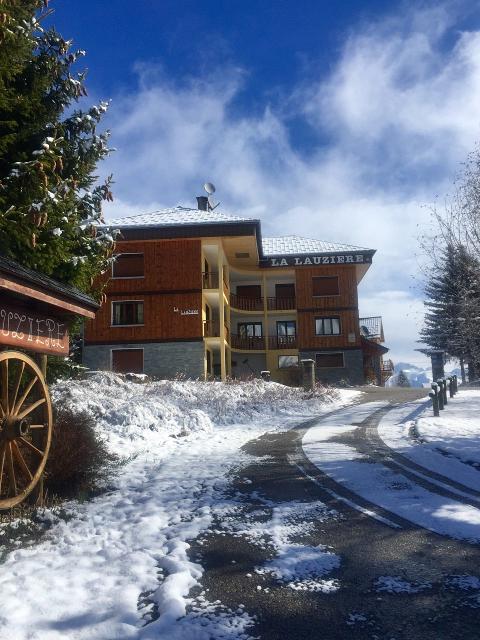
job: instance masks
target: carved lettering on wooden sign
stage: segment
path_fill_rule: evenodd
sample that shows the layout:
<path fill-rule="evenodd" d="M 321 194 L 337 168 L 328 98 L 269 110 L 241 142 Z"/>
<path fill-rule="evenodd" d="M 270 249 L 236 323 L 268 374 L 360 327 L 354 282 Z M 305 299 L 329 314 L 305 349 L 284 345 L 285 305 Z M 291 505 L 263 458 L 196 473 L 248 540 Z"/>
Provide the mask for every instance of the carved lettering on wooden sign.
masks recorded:
<path fill-rule="evenodd" d="M 67 325 L 58 319 L 41 315 L 25 307 L 18 307 L 14 305 L 0 303 L 0 345 L 5 345 L 19 347 L 41 353 L 67 356 L 69 352 L 68 329 Z"/>

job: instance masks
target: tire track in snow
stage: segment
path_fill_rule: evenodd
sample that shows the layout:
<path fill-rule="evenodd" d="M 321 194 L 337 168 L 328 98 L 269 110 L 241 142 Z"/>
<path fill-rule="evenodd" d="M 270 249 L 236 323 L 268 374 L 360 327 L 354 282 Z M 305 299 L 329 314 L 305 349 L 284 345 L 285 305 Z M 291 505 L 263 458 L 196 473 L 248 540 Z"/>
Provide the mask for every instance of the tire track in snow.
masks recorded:
<path fill-rule="evenodd" d="M 415 471 L 402 463 L 404 457 L 399 454 L 395 461 L 395 452 L 385 445 L 378 435 L 377 428 L 380 421 L 394 406 L 388 406 L 375 409 L 361 422 L 339 425 L 319 422 L 304 435 L 302 442 L 303 453 L 310 463 L 316 466 L 323 475 L 321 482 L 324 486 L 326 477 L 337 486 L 336 492 L 356 505 L 395 523 L 401 518 L 402 526 L 419 527 L 444 535 L 473 542 L 480 541 L 480 500 L 472 496 L 472 489 L 461 485 L 461 489 L 453 486 L 450 479 L 434 472 L 418 465 Z M 399 481 L 402 476 L 407 482 Z M 414 482 L 413 488 L 408 482 Z M 412 462 L 405 457 L 407 463 Z M 443 503 L 442 498 L 449 501 Z"/>

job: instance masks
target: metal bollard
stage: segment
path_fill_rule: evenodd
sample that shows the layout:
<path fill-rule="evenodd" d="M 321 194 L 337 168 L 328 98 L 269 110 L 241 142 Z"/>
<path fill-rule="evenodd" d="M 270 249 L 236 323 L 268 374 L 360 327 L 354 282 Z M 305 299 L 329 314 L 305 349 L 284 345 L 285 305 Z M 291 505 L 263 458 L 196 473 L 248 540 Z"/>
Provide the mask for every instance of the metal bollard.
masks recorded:
<path fill-rule="evenodd" d="M 430 393 L 429 391 L 429 396 L 432 400 L 432 404 L 433 412 L 434 416 L 440 416 L 439 412 L 438 395 L 436 392 L 432 391 Z"/>
<path fill-rule="evenodd" d="M 458 378 L 456 374 L 455 373 L 453 377 L 454 379 L 454 393 L 456 394 L 458 391 Z"/>

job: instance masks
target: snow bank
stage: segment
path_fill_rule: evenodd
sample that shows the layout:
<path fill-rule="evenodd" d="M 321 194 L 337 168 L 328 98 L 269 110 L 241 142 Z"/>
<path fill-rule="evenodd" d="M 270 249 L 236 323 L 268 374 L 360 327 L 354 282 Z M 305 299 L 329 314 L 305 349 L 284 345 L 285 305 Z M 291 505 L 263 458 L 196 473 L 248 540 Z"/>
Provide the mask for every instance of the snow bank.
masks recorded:
<path fill-rule="evenodd" d="M 286 416 L 323 411 L 326 404 L 339 398 L 339 393 L 333 390 L 321 389 L 307 394 L 303 390 L 257 379 L 246 382 L 163 381 L 142 383 L 127 380 L 122 376 L 107 372 L 97 372 L 83 379 L 56 382 L 52 389 L 52 399 L 55 404 L 69 407 L 75 412 L 87 412 L 96 422 L 101 433 L 107 440 L 113 450 L 121 454 L 130 455 L 146 449 L 155 450 L 170 437 L 179 437 L 202 431 L 211 431 L 214 426 L 250 422 L 255 419 L 278 415 Z M 353 397 L 359 392 L 342 390 L 342 397 Z"/>
<path fill-rule="evenodd" d="M 480 468 L 480 390 L 462 388 L 454 398 L 448 400 L 447 408 L 443 411 L 439 417 L 433 417 L 431 407 L 416 421 L 416 430 L 423 440 L 432 447 L 446 453 L 464 462 Z"/>
<path fill-rule="evenodd" d="M 232 468 L 250 460 L 240 449 L 249 440 L 269 431 L 286 429 L 289 425 L 350 402 L 359 392 L 343 390 L 336 394 L 310 394 L 262 380 L 236 384 L 180 381 L 137 383 L 113 374 L 98 373 L 78 381 L 59 382 L 52 387 L 54 403 L 91 414 L 110 447 L 119 454 L 137 454 L 121 469 L 116 488 L 90 502 L 70 504 L 73 519 L 56 521 L 41 544 L 11 552 L 0 567 L 0 637 L 18 640 L 146 640 L 154 637 L 175 640 L 208 640 L 213 637 L 246 640 L 252 620 L 239 602 L 237 611 L 228 610 L 219 603 L 210 603 L 205 592 L 189 597 L 192 587 L 198 586 L 203 568 L 188 557 L 189 542 L 211 526 L 216 504 L 223 501 Z M 318 558 L 324 558 L 325 550 L 317 549 Z M 335 558 L 328 555 L 329 565 Z"/>

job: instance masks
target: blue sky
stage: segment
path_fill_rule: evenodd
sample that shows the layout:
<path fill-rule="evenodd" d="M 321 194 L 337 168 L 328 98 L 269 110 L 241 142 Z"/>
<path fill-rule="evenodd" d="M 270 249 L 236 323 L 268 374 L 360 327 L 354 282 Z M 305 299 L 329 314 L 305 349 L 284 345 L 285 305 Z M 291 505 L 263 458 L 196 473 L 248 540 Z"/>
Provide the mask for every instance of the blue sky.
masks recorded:
<path fill-rule="evenodd" d="M 429 225 L 428 206 L 438 198 L 442 202 L 466 156 L 480 138 L 480 10 L 475 2 L 330 2 L 298 0 L 188 1 L 176 0 L 98 1 L 56 0 L 52 20 L 60 32 L 86 51 L 90 100 L 113 99 L 106 122 L 112 130 L 112 144 L 117 149 L 101 170 L 114 173 L 116 199 L 106 212 L 111 217 L 193 202 L 205 180 L 214 181 L 222 209 L 261 217 L 265 235 L 286 235 L 292 233 L 378 249 L 373 265 L 360 287 L 360 312 L 365 315 L 383 314 L 387 342 L 394 360 L 420 361 L 414 350 L 423 313 L 420 288 L 418 236 Z"/>

